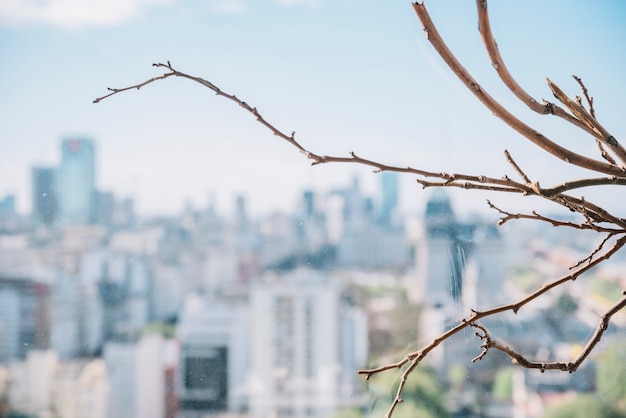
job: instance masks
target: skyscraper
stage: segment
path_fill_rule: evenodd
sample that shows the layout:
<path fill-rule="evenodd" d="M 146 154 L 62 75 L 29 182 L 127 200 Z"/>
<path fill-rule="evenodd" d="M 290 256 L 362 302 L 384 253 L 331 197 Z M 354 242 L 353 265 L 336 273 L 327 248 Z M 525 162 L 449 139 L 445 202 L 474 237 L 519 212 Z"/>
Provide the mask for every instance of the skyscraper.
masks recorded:
<path fill-rule="evenodd" d="M 386 227 L 391 225 L 396 211 L 397 211 L 399 197 L 398 184 L 398 173 L 389 171 L 380 173 L 381 196 L 381 200 L 379 216 L 379 222 Z"/>
<path fill-rule="evenodd" d="M 56 182 L 56 169 L 49 167 L 34 167 L 32 171 L 32 191 L 33 195 L 32 202 L 33 207 L 32 211 L 35 222 L 49 226 L 53 224 L 57 217 L 58 207 L 58 200 Z"/>
<path fill-rule="evenodd" d="M 364 366 L 367 347 L 367 321 L 364 313 L 341 298 L 342 284 L 336 279 L 311 270 L 297 270 L 284 276 L 267 276 L 265 281 L 253 283 L 250 292 L 251 341 L 249 384 L 249 408 L 251 416 L 287 418 L 296 417 L 330 417 L 337 409 L 361 406 L 358 389 L 361 383 L 355 376 L 354 369 Z"/>
<path fill-rule="evenodd" d="M 65 139 L 62 143 L 62 155 L 61 164 L 58 171 L 58 180 L 57 184 L 59 212 L 59 219 L 62 224 L 87 224 L 94 221 L 95 211 L 95 154 L 93 142 L 88 139 L 80 138 L 78 139 Z"/>

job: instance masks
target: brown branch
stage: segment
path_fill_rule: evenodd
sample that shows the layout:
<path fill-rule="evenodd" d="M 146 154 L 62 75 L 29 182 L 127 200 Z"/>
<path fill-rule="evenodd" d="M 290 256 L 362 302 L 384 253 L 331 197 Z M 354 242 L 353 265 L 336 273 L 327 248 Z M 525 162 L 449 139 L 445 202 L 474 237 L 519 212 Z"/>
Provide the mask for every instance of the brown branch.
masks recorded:
<path fill-rule="evenodd" d="M 493 66 L 502 81 L 514 95 L 531 109 L 537 113 L 545 115 L 551 114 L 559 117 L 595 136 L 597 134 L 585 124 L 557 105 L 553 103 L 545 103 L 541 104 L 521 87 L 513 77 L 509 71 L 500 53 L 492 32 L 490 22 L 488 11 L 487 0 L 476 0 L 478 15 L 478 25 L 480 34 Z"/>
<path fill-rule="evenodd" d="M 524 193 L 528 192 L 517 188 L 503 187 L 473 183 L 468 181 L 464 182 L 453 181 L 439 182 L 429 181 L 420 179 L 416 179 L 416 182 L 420 184 L 423 188 L 434 187 L 450 187 L 466 189 L 482 190 L 498 192 Z"/>
<path fill-rule="evenodd" d="M 616 165 L 615 161 L 605 149 L 602 143 L 605 138 L 600 131 L 594 129 L 578 118 L 572 115 L 554 103 L 545 101 L 541 104 L 523 89 L 512 76 L 504 62 L 492 33 L 488 11 L 487 0 L 476 0 L 477 6 L 479 30 L 486 49 L 494 67 L 500 78 L 513 94 L 532 110 L 540 114 L 551 114 L 559 117 L 578 127 L 594 137 L 599 148 L 602 157 L 611 165 Z M 592 118 L 596 119 L 593 104 L 593 98 L 589 95 L 586 87 L 580 78 L 574 75 L 574 78 L 580 85 L 589 107 L 589 112 Z"/>
<path fill-rule="evenodd" d="M 529 369 L 538 369 L 542 372 L 549 370 L 557 370 L 566 371 L 572 373 L 577 370 L 599 342 L 604 332 L 607 329 L 612 317 L 626 306 L 626 292 L 624 292 L 621 299 L 617 301 L 614 305 L 601 316 L 598 324 L 593 335 L 587 343 L 580 354 L 573 361 L 563 362 L 539 362 L 529 360 L 521 354 L 508 346 L 498 342 L 492 338 L 484 327 L 475 322 L 468 323 L 469 326 L 479 329 L 482 333 L 477 332 L 476 334 L 483 342 L 480 347 L 484 350 L 479 355 L 472 360 L 474 362 L 482 359 L 491 348 L 497 349 L 510 357 L 514 365 Z"/>
<path fill-rule="evenodd" d="M 593 104 L 593 97 L 590 96 L 586 87 L 581 78 L 575 75 L 571 75 L 577 82 L 581 88 L 586 99 L 589 108 L 589 112 L 591 116 L 595 119 L 596 119 L 595 110 Z"/>
<path fill-rule="evenodd" d="M 580 167 L 603 173 L 622 177 L 626 175 L 626 169 L 590 158 L 574 152 L 555 143 L 539 132 L 524 123 L 513 115 L 498 102 L 490 96 L 459 62 L 449 49 L 438 32 L 423 3 L 413 3 L 414 8 L 424 28 L 427 38 L 444 61 L 455 74 L 481 102 L 486 107 L 513 129 L 544 150 L 566 162 Z"/>
<path fill-rule="evenodd" d="M 555 227 L 566 227 L 583 230 L 592 230 L 599 233 L 605 233 L 612 234 L 623 233 L 624 229 L 611 228 L 603 227 L 598 225 L 587 218 L 587 222 L 583 223 L 575 223 L 568 221 L 561 221 L 544 216 L 535 211 L 531 214 L 511 213 L 500 208 L 495 205 L 489 200 L 486 201 L 489 207 L 499 212 L 503 217 L 498 221 L 498 225 L 502 225 L 511 220 L 525 219 L 539 221 L 548 223 Z"/>
<path fill-rule="evenodd" d="M 604 209 L 582 198 L 577 198 L 563 194 L 559 194 L 550 200 L 557 201 L 563 205 L 570 208 L 572 210 L 582 214 L 591 216 L 595 222 L 604 222 L 611 223 L 625 230 L 626 228 L 626 220 L 621 218 L 616 217 Z"/>
<path fill-rule="evenodd" d="M 612 177 L 590 178 L 566 182 L 551 188 L 541 188 L 538 182 L 533 182 L 505 150 L 505 157 L 525 184 L 511 180 L 506 176 L 500 179 L 490 177 L 427 171 L 410 167 L 398 167 L 363 158 L 351 152 L 347 158 L 316 154 L 304 147 L 295 137 L 295 132 L 285 133 L 266 120 L 259 111 L 234 95 L 225 92 L 207 80 L 178 71 L 169 62 L 153 64 L 156 68 L 164 68 L 168 72 L 138 84 L 120 89 L 109 89 L 110 93 L 94 100 L 95 103 L 121 92 L 136 89 L 173 76 L 185 78 L 203 85 L 215 93 L 237 104 L 255 117 L 257 121 L 277 136 L 295 147 L 315 165 L 325 163 L 355 163 L 372 167 L 377 171 L 392 171 L 413 174 L 442 181 L 416 180 L 424 187 L 453 187 L 535 195 L 552 201 L 584 216 L 586 222 L 578 224 L 558 221 L 535 213 L 531 215 L 507 213 L 487 203 L 505 216 L 500 220 L 500 224 L 512 219 L 526 218 L 550 223 L 555 226 L 565 226 L 607 233 L 605 238 L 592 253 L 572 268 L 569 273 L 543 285 L 517 302 L 492 308 L 484 311 L 472 311 L 470 315 L 419 350 L 410 353 L 400 361 L 373 369 L 357 372 L 368 380 L 372 375 L 391 369 L 404 368 L 395 396 L 386 416 L 390 417 L 398 404 L 402 402 L 401 396 L 408 378 L 418 364 L 434 349 L 449 338 L 467 327 L 479 328 L 483 351 L 473 361 L 481 360 L 492 347 L 509 355 L 517 365 L 544 370 L 551 368 L 574 372 L 599 341 L 612 316 L 626 305 L 626 296 L 603 315 L 594 335 L 577 361 L 566 363 L 542 363 L 529 361 L 509 347 L 492 339 L 477 320 L 509 311 L 516 313 L 524 306 L 558 286 L 573 280 L 612 256 L 626 244 L 626 219 L 619 218 L 591 202 L 564 194 L 564 192 L 584 187 L 613 184 L 626 185 L 626 169 L 618 166 L 604 148 L 605 144 L 624 165 L 626 158 L 626 150 L 596 121 L 592 99 L 583 83 L 577 78 L 589 105 L 589 112 L 585 109 L 580 98 L 573 100 L 566 96 L 558 87 L 548 80 L 550 87 L 557 98 L 570 110 L 571 114 L 551 103 L 541 105 L 521 88 L 506 69 L 490 29 L 485 0 L 477 0 L 483 41 L 502 80 L 516 96 L 536 112 L 560 116 L 596 137 L 606 163 L 576 153 L 555 143 L 514 116 L 481 87 L 457 60 L 440 37 L 423 4 L 413 3 L 414 8 L 423 25 L 428 39 L 450 68 L 484 105 L 513 129 L 547 152 L 573 165 L 607 174 Z M 608 250 L 603 249 L 612 237 L 620 235 Z M 607 222 L 622 229 L 602 227 L 601 222 Z"/>
<path fill-rule="evenodd" d="M 93 103 L 98 103 L 102 100 L 119 93 L 133 89 L 139 90 L 140 88 L 159 80 L 162 80 L 174 75 L 178 75 L 174 72 L 169 72 L 171 73 L 166 73 L 160 76 L 154 77 L 148 80 L 138 84 L 131 86 L 123 88 L 107 88 L 111 93 L 93 100 Z M 169 66 L 169 60 L 168 63 Z"/>
<path fill-rule="evenodd" d="M 225 92 L 214 84 L 200 77 L 192 76 L 177 70 L 169 62 L 152 64 L 154 67 L 165 68 L 169 71 L 162 75 L 132 86 L 116 89 L 110 88 L 111 93 L 93 100 L 97 103 L 104 99 L 119 93 L 134 89 L 138 89 L 151 83 L 173 76 L 185 78 L 198 83 L 210 89 L 216 94 L 234 102 L 254 116 L 258 122 L 264 126 L 275 135 L 288 142 L 295 147 L 303 154 L 312 161 L 313 165 L 328 163 L 355 163 L 372 167 L 379 171 L 392 171 L 412 174 L 429 178 L 438 178 L 446 181 L 441 183 L 417 180 L 423 187 L 442 186 L 456 187 L 530 194 L 534 193 L 551 197 L 570 187 L 582 187 L 586 183 L 581 181 L 573 183 L 569 186 L 561 185 L 559 189 L 542 189 L 538 192 L 525 185 L 515 182 L 508 178 L 498 179 L 490 177 L 427 171 L 410 167 L 402 167 L 385 164 L 358 156 L 353 152 L 347 157 L 340 157 L 317 154 L 307 149 L 297 141 L 293 131 L 289 134 L 285 133 L 269 122 L 261 115 L 257 108 L 250 105 L 236 96 Z M 615 176 L 613 180 L 587 180 L 588 185 L 593 185 L 593 182 L 611 184 L 626 184 L 626 180 Z M 525 181 L 530 181 L 506 152 L 508 159 Z"/>
<path fill-rule="evenodd" d="M 514 160 L 508 151 L 509 150 L 505 150 L 504 152 L 507 162 L 513 167 L 516 172 L 524 181 L 527 185 L 531 184 L 529 177 L 525 174 Z"/>
<path fill-rule="evenodd" d="M 566 106 L 578 119 L 582 121 L 590 128 L 599 135 L 599 140 L 613 152 L 621 162 L 623 169 L 626 162 L 626 151 L 613 135 L 608 132 L 580 103 L 571 99 L 554 83 L 549 79 L 546 80 L 554 96 Z"/>
<path fill-rule="evenodd" d="M 507 159 L 528 185 L 524 185 L 514 181 L 507 177 L 499 179 L 489 177 L 460 174 L 450 174 L 442 172 L 434 172 L 408 167 L 402 167 L 385 164 L 358 156 L 352 151 L 348 157 L 327 156 L 317 154 L 307 149 L 296 140 L 294 131 L 288 134 L 280 130 L 261 115 L 257 108 L 251 106 L 236 96 L 225 92 L 214 84 L 200 77 L 193 76 L 176 70 L 168 60 L 167 63 L 156 63 L 152 66 L 159 68 L 165 68 L 169 71 L 162 75 L 132 86 L 118 89 L 108 88 L 112 92 L 93 101 L 97 103 L 104 99 L 119 93 L 134 89 L 138 89 L 148 84 L 174 76 L 185 78 L 198 83 L 210 89 L 216 94 L 234 102 L 254 116 L 258 122 L 264 126 L 275 135 L 286 141 L 296 148 L 316 165 L 326 163 L 354 163 L 373 167 L 377 171 L 392 171 L 412 174 L 428 178 L 436 178 L 444 180 L 444 182 L 433 182 L 422 180 L 416 180 L 424 187 L 443 187 L 441 186 L 486 190 L 498 192 L 508 192 L 540 195 L 563 205 L 563 199 L 555 199 L 563 191 L 588 185 L 601 184 L 626 184 L 626 178 L 615 176 L 603 180 L 595 179 L 582 180 L 563 184 L 554 188 L 541 189 L 537 183 L 530 184 L 529 179 L 512 159 L 510 155 L 505 151 Z M 619 222 L 619 218 L 613 217 L 607 215 L 606 219 L 613 219 Z M 573 198 L 568 198 L 566 206 L 571 204 Z M 626 222 L 622 225 L 626 227 Z"/>
<path fill-rule="evenodd" d="M 589 255 L 578 262 L 573 266 L 569 269 L 574 269 L 587 262 L 591 262 L 592 259 L 603 249 L 605 244 L 616 234 L 614 233 L 608 233 L 604 238 L 597 246 Z"/>
<path fill-rule="evenodd" d="M 556 186 L 548 188 L 540 188 L 540 195 L 548 197 L 555 196 L 564 192 L 576 189 L 595 186 L 612 185 L 626 185 L 626 178 L 620 177 L 613 176 L 609 177 L 590 178 L 568 181 Z"/>
<path fill-rule="evenodd" d="M 561 277 L 543 285 L 538 289 L 516 302 L 482 311 L 472 311 L 471 315 L 452 328 L 438 336 L 422 348 L 409 354 L 401 360 L 389 365 L 367 370 L 359 370 L 357 373 L 367 379 L 376 374 L 391 369 L 401 368 L 409 363 L 406 369 L 402 373 L 400 383 L 397 388 L 396 395 L 386 415 L 387 418 L 391 417 L 397 405 L 402 402 L 402 392 L 407 378 L 418 364 L 434 349 L 444 341 L 466 328 L 471 326 L 481 319 L 507 311 L 517 312 L 524 306 L 556 287 L 569 281 L 574 281 L 581 275 L 610 257 L 622 248 L 626 243 L 626 236 L 622 236 L 615 242 L 611 248 L 598 257 L 588 263 Z M 600 323 L 592 339 L 585 348 L 581 357 L 569 368 L 549 367 L 562 370 L 573 371 L 581 364 L 598 342 L 607 326 L 612 316 L 626 305 L 626 297 L 624 297 L 606 313 L 600 319 Z M 530 362 L 525 362 L 521 355 L 516 364 L 524 367 L 528 364 L 532 368 L 541 368 Z M 503 345 L 493 348 L 504 349 Z M 536 363 L 540 365 L 545 363 Z"/>

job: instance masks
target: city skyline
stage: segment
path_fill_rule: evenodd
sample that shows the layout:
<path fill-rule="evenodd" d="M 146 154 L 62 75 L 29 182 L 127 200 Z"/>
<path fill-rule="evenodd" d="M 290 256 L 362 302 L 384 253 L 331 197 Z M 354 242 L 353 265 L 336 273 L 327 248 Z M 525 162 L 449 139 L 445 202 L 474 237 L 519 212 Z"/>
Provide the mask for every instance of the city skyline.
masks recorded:
<path fill-rule="evenodd" d="M 252 212 L 291 208 L 303 188 L 323 190 L 348 181 L 357 173 L 367 189 L 374 190 L 380 179 L 366 167 L 331 165 L 310 167 L 308 161 L 235 106 L 184 80 L 168 80 L 93 105 L 92 100 L 106 93 L 106 87 L 125 87 L 159 74 L 150 63 L 169 60 L 182 71 L 201 76 L 257 107 L 267 119 L 286 132 L 293 130 L 304 145 L 319 153 L 346 156 L 351 150 L 366 158 L 433 170 L 494 176 L 514 175 L 501 153 L 507 148 L 522 167 L 545 184 L 588 174 L 555 169 L 558 160 L 546 155 L 537 163 L 540 151 L 509 130 L 478 103 L 443 65 L 426 41 L 409 2 L 375 3 L 308 1 L 267 1 L 219 0 L 200 5 L 189 1 L 111 2 L 95 9 L 88 3 L 55 0 L 32 6 L 18 1 L 0 5 L 0 59 L 7 63 L 0 84 L 4 96 L 0 108 L 0 196 L 15 194 L 20 212 L 31 208 L 30 177 L 31 167 L 58 162 L 58 144 L 63 138 L 88 136 L 98 143 L 98 188 L 136 199 L 138 214 L 178 213 L 188 200 L 201 207 L 213 192 L 219 204 L 229 204 L 238 193 L 248 195 Z M 495 35 L 514 75 L 536 98 L 549 97 L 545 76 L 560 84 L 570 95 L 581 94 L 570 74 L 580 75 L 590 89 L 601 122 L 620 139 L 620 99 L 626 92 L 620 72 L 626 61 L 620 45 L 625 36 L 626 5 L 608 2 L 593 4 L 540 1 L 490 6 Z M 532 114 L 506 92 L 498 82 L 476 31 L 473 4 L 425 3 L 451 48 L 478 80 L 513 110 L 558 141 L 595 156 L 595 143 L 551 118 Z M 402 208 L 422 208 L 429 194 L 421 192 L 412 175 L 401 176 Z M 484 194 L 473 192 L 458 203 L 470 208 L 486 210 Z"/>
<path fill-rule="evenodd" d="M 135 202 L 133 198 L 117 197 L 114 192 L 101 190 L 96 187 L 98 176 L 95 161 L 97 157 L 96 143 L 89 138 L 64 138 L 59 144 L 61 158 L 58 163 L 45 166 L 39 165 L 32 166 L 30 190 L 32 198 L 32 207 L 28 213 L 35 224 L 53 226 L 88 224 L 96 223 L 110 225 L 113 218 L 133 216 Z M 361 204 L 368 205 L 371 212 L 368 216 L 376 217 L 376 222 L 388 226 L 396 223 L 400 217 L 398 173 L 392 172 L 383 172 L 378 178 L 379 182 L 372 192 L 373 196 L 362 196 L 361 179 L 356 175 L 343 184 L 328 184 L 325 190 L 300 189 L 296 198 L 285 212 L 301 211 L 307 216 L 312 216 L 322 203 L 317 199 L 332 199 L 332 195 L 348 193 L 347 200 L 356 199 Z M 247 215 L 258 216 L 258 212 L 250 215 L 248 197 L 244 194 L 236 194 L 231 201 L 232 207 L 227 213 L 231 213 L 243 224 Z M 197 206 L 188 201 L 184 210 L 207 209 L 216 213 L 225 211 L 223 207 L 217 207 L 214 194 L 208 192 L 206 201 Z M 15 195 L 10 194 L 5 197 L 9 206 L 14 209 Z M 120 211 L 131 211 L 122 215 Z M 274 212 L 278 209 L 272 206 Z"/>

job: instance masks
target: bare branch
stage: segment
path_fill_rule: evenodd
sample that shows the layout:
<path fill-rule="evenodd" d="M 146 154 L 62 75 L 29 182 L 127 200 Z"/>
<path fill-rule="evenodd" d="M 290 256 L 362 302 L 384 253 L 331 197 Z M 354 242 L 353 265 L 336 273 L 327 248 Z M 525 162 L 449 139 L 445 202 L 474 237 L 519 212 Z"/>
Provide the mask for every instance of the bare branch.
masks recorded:
<path fill-rule="evenodd" d="M 538 369 L 542 372 L 549 370 L 557 370 L 566 371 L 572 373 L 577 370 L 599 342 L 603 334 L 608 327 L 611 317 L 626 306 L 626 291 L 621 298 L 615 304 L 600 317 L 599 322 L 594 333 L 581 352 L 573 361 L 565 362 L 551 362 L 531 361 L 518 352 L 506 345 L 498 342 L 492 338 L 484 327 L 475 322 L 468 323 L 469 326 L 479 329 L 481 332 L 475 333 L 483 342 L 480 347 L 484 350 L 479 355 L 472 360 L 474 362 L 482 359 L 491 348 L 497 349 L 510 357 L 514 365 L 529 369 Z"/>
<path fill-rule="evenodd" d="M 327 163 L 354 163 L 374 168 L 374 172 L 389 171 L 405 173 L 424 177 L 416 181 L 424 187 L 450 187 L 537 196 L 550 201 L 579 214 L 584 218 L 580 223 L 559 220 L 541 215 L 534 210 L 531 214 L 509 213 L 487 201 L 488 205 L 502 215 L 499 225 L 514 219 L 528 219 L 548 223 L 554 226 L 596 231 L 607 235 L 594 250 L 570 269 L 568 273 L 543 285 L 516 302 L 481 311 L 472 310 L 466 318 L 431 341 L 421 349 L 410 353 L 398 362 L 357 372 L 367 380 L 375 374 L 392 369 L 403 369 L 394 399 L 386 415 L 390 417 L 402 400 L 401 396 L 410 374 L 429 353 L 453 335 L 469 327 L 475 328 L 480 339 L 482 351 L 473 361 L 482 360 L 491 348 L 509 355 L 515 365 L 543 370 L 553 369 L 572 372 L 577 369 L 597 344 L 614 314 L 626 306 L 626 294 L 610 309 L 601 316 L 595 333 L 580 355 L 572 362 L 541 362 L 529 360 L 506 344 L 496 341 L 478 321 L 484 318 L 507 312 L 517 313 L 521 308 L 555 288 L 576 279 L 610 257 L 626 245 L 626 219 L 615 216 L 603 208 L 581 197 L 569 196 L 566 192 L 587 187 L 610 185 L 626 186 L 626 151 L 610 133 L 597 121 L 592 99 L 581 79 L 574 76 L 581 88 L 588 107 L 587 111 L 581 97 L 570 98 L 556 85 L 548 79 L 548 84 L 554 95 L 568 110 L 546 101 L 541 105 L 517 83 L 504 64 L 491 30 L 486 0 L 477 0 L 480 33 L 493 65 L 505 86 L 532 110 L 541 114 L 553 114 L 584 130 L 595 138 L 604 161 L 591 158 L 577 153 L 554 142 L 519 119 L 486 92 L 457 60 L 440 36 L 423 3 L 413 4 L 428 39 L 447 65 L 484 106 L 501 119 L 510 127 L 545 151 L 572 165 L 602 173 L 609 176 L 566 181 L 550 188 L 542 188 L 538 181 L 533 181 L 506 150 L 505 158 L 522 181 L 515 181 L 507 176 L 496 178 L 479 175 L 427 171 L 411 167 L 400 167 L 361 157 L 352 151 L 345 158 L 314 153 L 300 143 L 293 130 L 289 133 L 279 129 L 263 117 L 258 110 L 233 94 L 226 93 L 210 81 L 175 70 L 170 62 L 152 64 L 165 70 L 163 74 L 135 85 L 119 89 L 109 88 L 110 93 L 94 100 L 95 104 L 118 93 L 140 88 L 159 80 L 163 80 L 172 76 L 185 78 L 205 86 L 216 94 L 233 102 L 245 110 L 274 135 L 289 143 L 315 165 Z"/>
<path fill-rule="evenodd" d="M 569 109 L 578 119 L 582 121 L 590 128 L 599 135 L 600 141 L 610 149 L 618 158 L 622 163 L 622 168 L 624 168 L 624 164 L 626 164 L 626 150 L 621 146 L 614 136 L 609 133 L 581 104 L 571 99 L 554 83 L 549 78 L 547 81 L 548 85 L 556 98 L 569 108 Z"/>
<path fill-rule="evenodd" d="M 407 377 L 422 360 L 434 349 L 444 341 L 466 328 L 474 325 L 481 319 L 507 311 L 517 312 L 524 306 L 551 290 L 569 281 L 574 281 L 581 275 L 610 257 L 622 248 L 626 243 L 626 236 L 622 236 L 615 242 L 611 248 L 598 257 L 592 260 L 587 264 L 578 267 L 573 271 L 551 282 L 545 284 L 535 291 L 515 303 L 492 308 L 484 311 L 472 311 L 471 315 L 455 326 L 434 339 L 424 347 L 408 355 L 400 361 L 391 365 L 368 370 L 358 370 L 358 374 L 368 379 L 373 375 L 394 368 L 400 368 L 411 362 L 404 371 L 394 399 L 386 417 L 391 417 L 396 406 L 402 402 L 401 394 Z M 495 344 L 491 346 L 500 350 L 511 356 L 514 360 L 514 364 L 524 367 L 543 369 L 557 369 L 571 372 L 575 371 L 588 355 L 599 341 L 612 316 L 626 306 L 626 295 L 600 318 L 600 322 L 593 337 L 588 343 L 580 357 L 574 363 L 538 363 L 526 361 L 523 356 L 502 345 Z"/>
<path fill-rule="evenodd" d="M 590 96 L 586 87 L 581 78 L 575 75 L 571 75 L 577 82 L 580 86 L 586 99 L 589 108 L 589 112 L 591 116 L 595 119 L 596 119 L 595 110 L 593 104 L 593 97 Z"/>
<path fill-rule="evenodd" d="M 595 256 L 597 254 L 601 251 L 606 243 L 613 237 L 615 233 L 610 233 L 605 236 L 605 237 L 598 245 L 588 256 L 581 260 L 569 269 L 574 269 L 579 266 L 587 262 L 591 262 L 591 261 Z"/>
<path fill-rule="evenodd" d="M 489 200 L 486 201 L 489 207 L 499 212 L 503 217 L 499 220 L 498 225 L 502 225 L 511 220 L 526 219 L 539 221 L 548 223 L 555 227 L 567 227 L 584 230 L 592 230 L 601 233 L 615 234 L 624 232 L 623 229 L 613 228 L 600 226 L 587 217 L 587 222 L 583 223 L 575 223 L 568 221 L 561 221 L 544 216 L 535 211 L 531 214 L 511 213 L 500 208 L 495 205 Z"/>
<path fill-rule="evenodd" d="M 556 104 L 544 100 L 542 105 L 540 104 L 518 84 L 510 73 L 501 56 L 496 42 L 492 34 L 487 4 L 487 0 L 476 0 L 478 15 L 479 31 L 486 49 L 492 62 L 493 67 L 495 68 L 500 78 L 513 94 L 532 110 L 541 114 L 551 114 L 559 117 L 580 128 L 595 137 L 597 143 L 602 156 L 610 165 L 616 165 L 615 160 L 607 153 L 602 144 L 603 139 L 606 138 L 600 131 L 594 129 L 583 121 L 567 112 Z M 574 75 L 574 79 L 578 82 L 588 103 L 590 116 L 595 120 L 595 110 L 593 106 L 593 98 L 589 95 L 586 87 L 580 78 Z"/>
<path fill-rule="evenodd" d="M 422 24 L 427 37 L 435 49 L 448 66 L 475 96 L 493 113 L 505 122 L 510 127 L 544 150 L 568 163 L 588 169 L 603 173 L 622 177 L 626 175 L 626 169 L 605 162 L 589 158 L 574 152 L 555 143 L 539 132 L 524 123 L 513 115 L 487 93 L 459 62 L 449 49 L 439 34 L 428 13 L 423 3 L 413 3 L 414 8 Z"/>
<path fill-rule="evenodd" d="M 532 183 L 528 177 L 521 169 L 518 165 L 513 159 L 508 150 L 505 150 L 504 152 L 507 162 L 513 167 L 516 172 L 524 181 L 528 186 Z"/>
<path fill-rule="evenodd" d="M 549 188 L 540 188 L 540 194 L 547 197 L 554 196 L 563 193 L 563 192 L 587 187 L 609 185 L 626 185 L 626 178 L 620 177 L 613 176 L 609 177 L 590 178 L 568 181 L 556 186 Z"/>
<path fill-rule="evenodd" d="M 131 86 L 119 89 L 115 88 L 107 88 L 111 93 L 93 100 L 93 103 L 98 103 L 102 100 L 119 93 L 133 89 L 138 89 L 151 83 L 156 81 L 165 79 L 171 76 L 176 75 L 175 72 L 170 72 L 157 77 L 155 77 L 141 83 Z M 169 60 L 168 63 L 169 66 Z"/>
<path fill-rule="evenodd" d="M 533 111 L 543 115 L 551 114 L 559 117 L 584 130 L 591 135 L 595 135 L 595 132 L 582 122 L 554 103 L 545 103 L 541 104 L 523 89 L 512 76 L 504 62 L 492 33 L 488 11 L 487 0 L 476 0 L 478 15 L 479 32 L 492 63 L 500 78 L 513 94 Z"/>

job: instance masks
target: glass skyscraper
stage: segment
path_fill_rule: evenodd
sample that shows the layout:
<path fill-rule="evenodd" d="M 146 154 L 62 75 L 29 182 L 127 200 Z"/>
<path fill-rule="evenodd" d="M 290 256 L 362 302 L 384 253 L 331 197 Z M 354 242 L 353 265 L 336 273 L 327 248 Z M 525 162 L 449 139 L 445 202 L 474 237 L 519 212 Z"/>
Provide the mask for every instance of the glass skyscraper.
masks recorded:
<path fill-rule="evenodd" d="M 33 215 L 37 223 L 50 226 L 55 222 L 57 215 L 58 201 L 56 182 L 56 169 L 51 167 L 34 167 L 32 171 L 33 211 Z"/>
<path fill-rule="evenodd" d="M 389 226 L 391 225 L 396 211 L 397 211 L 399 198 L 398 173 L 389 171 L 385 171 L 380 174 L 381 195 L 382 194 L 379 217 L 379 221 L 382 225 Z"/>
<path fill-rule="evenodd" d="M 61 164 L 58 170 L 57 187 L 59 218 L 60 224 L 88 224 L 94 222 L 96 193 L 95 188 L 95 152 L 93 143 L 90 139 L 79 138 L 75 139 L 66 139 L 62 141 L 62 153 Z"/>

